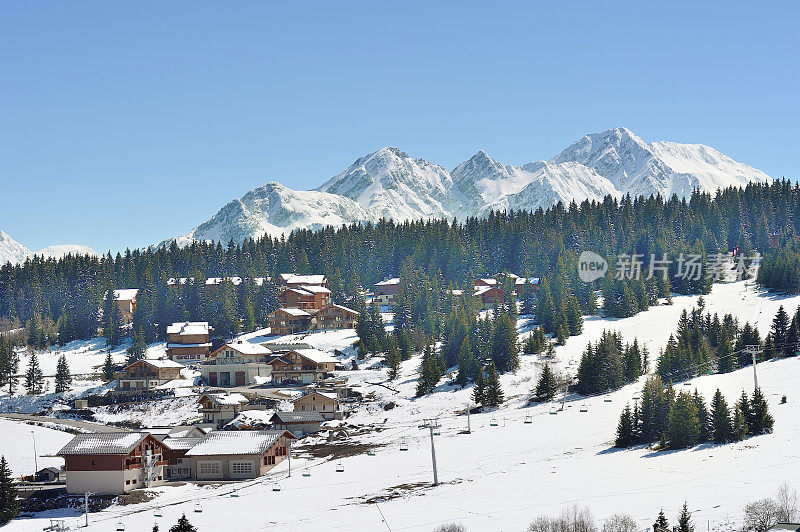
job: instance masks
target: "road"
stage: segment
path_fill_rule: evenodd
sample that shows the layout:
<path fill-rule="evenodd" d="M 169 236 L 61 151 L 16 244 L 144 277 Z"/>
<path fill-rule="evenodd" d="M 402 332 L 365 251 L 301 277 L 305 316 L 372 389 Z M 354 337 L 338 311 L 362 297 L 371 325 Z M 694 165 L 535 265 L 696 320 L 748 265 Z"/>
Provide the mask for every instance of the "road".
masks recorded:
<path fill-rule="evenodd" d="M 50 423 L 84 432 L 102 433 L 103 432 L 128 432 L 128 429 L 87 421 L 68 419 L 63 419 L 26 414 L 12 413 L 0 413 L 0 417 L 26 422 L 41 423 Z"/>

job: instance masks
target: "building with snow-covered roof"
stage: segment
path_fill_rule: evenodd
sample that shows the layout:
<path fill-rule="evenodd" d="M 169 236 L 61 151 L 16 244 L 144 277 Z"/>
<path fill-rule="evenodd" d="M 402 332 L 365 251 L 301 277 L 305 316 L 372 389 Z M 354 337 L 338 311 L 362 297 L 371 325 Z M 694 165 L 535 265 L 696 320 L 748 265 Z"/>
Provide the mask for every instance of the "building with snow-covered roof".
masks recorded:
<path fill-rule="evenodd" d="M 143 359 L 132 363 L 127 366 L 116 375 L 118 391 L 135 391 L 148 390 L 162 385 L 181 377 L 181 371 L 184 366 L 177 362 L 170 360 L 153 360 Z"/>
<path fill-rule="evenodd" d="M 283 384 L 308 384 L 322 381 L 333 371 L 338 360 L 329 354 L 315 349 L 295 349 L 270 361 L 272 368 L 272 379 L 274 383 Z"/>
<path fill-rule="evenodd" d="M 128 492 L 134 489 L 162 485 L 165 479 L 163 468 L 166 464 L 164 454 L 167 447 L 150 433 L 144 432 L 115 432 L 113 433 L 85 433 L 74 436 L 57 454 L 65 459 L 67 493 L 80 494 L 87 492 L 98 494 L 119 494 Z"/>
<path fill-rule="evenodd" d="M 280 292 L 279 297 L 282 308 L 295 308 L 304 310 L 313 313 L 326 306 L 330 303 L 331 293 L 328 288 L 322 286 L 318 286 L 300 285 L 302 286 L 289 287 Z"/>
<path fill-rule="evenodd" d="M 286 430 L 291 432 L 296 435 L 313 434 L 321 431 L 321 425 L 325 420 L 320 412 L 309 411 L 307 412 L 299 411 L 288 412 L 278 411 L 271 416 L 270 421 L 272 428 L 276 430 Z"/>
<path fill-rule="evenodd" d="M 277 464 L 289 456 L 291 443 L 296 437 L 286 430 L 263 430 L 259 431 L 211 431 L 185 454 L 190 458 L 191 470 L 191 478 L 198 480 L 232 480 L 256 478 L 265 474 Z"/>
<path fill-rule="evenodd" d="M 131 289 L 115 289 L 113 292 L 115 301 L 119 309 L 123 323 L 128 324 L 132 322 L 133 318 L 133 313 L 136 307 L 138 294 L 139 290 L 136 288 Z M 106 299 L 108 296 L 107 291 L 103 298 Z"/>
<path fill-rule="evenodd" d="M 312 315 L 304 310 L 297 308 L 280 308 L 270 313 L 267 317 L 269 326 L 273 335 L 284 335 L 297 333 L 309 329 L 311 321 Z"/>
<path fill-rule="evenodd" d="M 177 322 L 167 327 L 167 355 L 169 359 L 184 364 L 202 362 L 209 356 L 211 347 L 210 336 L 211 328 L 207 322 Z"/>
<path fill-rule="evenodd" d="M 359 312 L 344 306 L 333 303 L 331 303 L 318 311 L 312 319 L 312 328 L 317 329 L 340 329 L 355 328 L 359 316 Z"/>
<path fill-rule="evenodd" d="M 318 412 L 324 419 L 329 420 L 341 418 L 341 413 L 339 399 L 336 393 L 318 391 L 314 391 L 304 395 L 293 402 L 293 408 L 295 412 Z"/>
<path fill-rule="evenodd" d="M 249 402 L 247 398 L 243 395 L 238 393 L 204 393 L 198 398 L 199 410 L 203 417 L 203 423 L 212 425 L 217 428 L 220 428 L 235 418 L 241 411 L 243 406 Z"/>
<path fill-rule="evenodd" d="M 279 289 L 282 289 L 301 286 L 302 285 L 328 287 L 328 282 L 324 275 L 299 275 L 292 273 L 284 273 L 278 275 L 277 282 Z"/>
<path fill-rule="evenodd" d="M 481 285 L 475 287 L 473 294 L 474 297 L 480 299 L 483 309 L 489 309 L 495 306 L 504 304 L 506 299 L 506 291 L 496 286 L 491 286 Z"/>
<path fill-rule="evenodd" d="M 211 354 L 209 359 L 200 365 L 201 376 L 211 386 L 244 386 L 255 383 L 258 377 L 268 380 L 271 375 L 271 367 L 268 363 L 273 357 L 270 349 L 260 344 L 239 340 L 223 345 Z"/>

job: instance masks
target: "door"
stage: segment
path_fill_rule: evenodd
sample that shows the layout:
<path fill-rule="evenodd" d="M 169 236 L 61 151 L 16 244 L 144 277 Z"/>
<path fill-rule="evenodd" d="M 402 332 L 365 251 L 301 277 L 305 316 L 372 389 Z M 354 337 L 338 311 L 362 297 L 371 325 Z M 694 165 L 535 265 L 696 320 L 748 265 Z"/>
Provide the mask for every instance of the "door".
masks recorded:
<path fill-rule="evenodd" d="M 211 386 L 217 386 L 218 379 L 217 376 L 217 372 L 209 372 L 209 381 Z"/>
<path fill-rule="evenodd" d="M 238 386 L 245 386 L 245 372 L 241 371 L 236 371 L 235 374 L 235 385 Z"/>

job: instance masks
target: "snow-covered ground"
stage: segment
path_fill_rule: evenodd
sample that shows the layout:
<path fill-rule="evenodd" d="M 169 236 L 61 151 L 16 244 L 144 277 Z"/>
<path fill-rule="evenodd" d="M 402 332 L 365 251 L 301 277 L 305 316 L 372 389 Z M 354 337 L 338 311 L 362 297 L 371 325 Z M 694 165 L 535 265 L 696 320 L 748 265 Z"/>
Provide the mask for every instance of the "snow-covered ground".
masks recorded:
<path fill-rule="evenodd" d="M 797 385 L 800 375 L 800 357 L 758 364 L 758 377 L 776 421 L 774 433 L 723 446 L 705 445 L 686 450 L 656 453 L 646 448 L 619 450 L 611 448 L 620 411 L 641 386 L 635 383 L 611 394 L 611 403 L 601 398 L 575 399 L 563 412 L 551 416 L 549 405 L 525 406 L 542 364 L 538 357 L 524 356 L 520 371 L 500 377 L 507 401 L 499 410 L 470 416 L 472 434 L 459 434 L 468 424 L 461 412 L 470 399 L 471 389 L 459 390 L 442 380 L 436 394 L 415 400 L 417 358 L 404 362 L 399 379 L 387 383 L 385 369 L 366 369 L 379 360 L 359 361 L 359 370 L 341 372 L 368 400 L 348 417 L 347 424 L 372 425 L 372 430 L 357 438 L 359 443 L 376 445 L 374 457 L 362 454 L 340 460 L 345 472 L 336 472 L 339 461 L 304 457 L 302 445 L 296 451 L 291 478 L 286 478 L 288 463 L 282 463 L 265 479 L 224 486 L 170 486 L 157 489 L 158 498 L 146 504 L 110 508 L 91 517 L 89 530 L 110 530 L 120 520 L 132 531 L 152 528 L 154 507 L 162 507 L 161 529 L 167 529 L 184 511 L 201 532 L 229 528 L 231 515 L 236 515 L 236 530 L 408 530 L 431 531 L 441 522 L 460 521 L 470 530 L 523 531 L 537 515 L 558 513 L 563 507 L 575 504 L 589 507 L 598 520 L 620 511 L 634 516 L 642 530 L 649 527 L 662 507 L 673 522 L 682 503 L 687 500 L 697 526 L 728 530 L 740 522 L 744 503 L 773 494 L 782 481 L 800 489 L 800 453 L 797 442 L 800 431 Z M 627 342 L 636 337 L 650 348 L 652 362 L 676 326 L 681 310 L 695 306 L 698 297 L 676 296 L 673 305 L 656 307 L 627 319 L 587 318 L 583 332 L 555 350 L 560 370 L 568 370 L 589 341 L 595 341 L 605 329 L 620 330 Z M 781 303 L 792 314 L 800 301 L 800 297 L 777 297 L 739 283 L 716 285 L 706 299 L 706 309 L 758 324 L 763 336 Z M 694 378 L 686 389 L 697 388 L 709 399 L 718 386 L 730 400 L 753 387 L 752 367 L 727 374 Z M 327 350 L 344 349 L 355 339 L 352 331 L 335 331 L 292 338 Z M 442 426 L 435 439 L 440 486 L 432 487 L 430 432 L 419 428 L 423 419 L 437 417 Z M 8 530 L 41 530 L 43 520 L 13 521 Z M 282 490 L 273 492 L 271 482 L 279 480 Z M 230 498 L 231 489 L 239 487 L 239 498 Z M 312 474 L 306 478 L 299 473 L 306 467 Z M 192 511 L 199 501 L 203 513 Z M 789 403 L 778 404 L 785 393 Z M 261 341 L 257 333 L 249 341 Z M 390 401 L 395 408 L 383 410 Z"/>
<path fill-rule="evenodd" d="M 44 467 L 62 467 L 63 459 L 51 456 L 63 447 L 74 436 L 65 432 L 6 419 L 0 418 L 0 455 L 4 455 L 15 477 L 32 474 L 36 471 L 35 464 L 40 469 Z M 34 441 L 36 446 L 36 461 L 34 461 Z"/>

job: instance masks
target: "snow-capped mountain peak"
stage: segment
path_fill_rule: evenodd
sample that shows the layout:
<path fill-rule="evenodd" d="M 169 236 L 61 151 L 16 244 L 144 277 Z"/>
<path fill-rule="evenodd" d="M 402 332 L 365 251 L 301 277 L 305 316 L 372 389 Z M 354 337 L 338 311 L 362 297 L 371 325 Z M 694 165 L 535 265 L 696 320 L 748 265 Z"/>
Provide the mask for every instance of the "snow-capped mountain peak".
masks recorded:
<path fill-rule="evenodd" d="M 10 262 L 13 264 L 17 264 L 25 261 L 25 259 L 31 255 L 30 250 L 26 247 L 13 239 L 10 235 L 1 230 L 0 231 L 0 266 Z"/>
<path fill-rule="evenodd" d="M 295 191 L 274 182 L 255 189 L 226 205 L 213 217 L 177 240 L 184 244 L 193 240 L 241 241 L 249 237 L 286 234 L 297 228 L 310 228 L 391 218 L 397 221 L 476 216 L 485 216 L 490 210 L 547 208 L 557 202 L 592 200 L 599 201 L 606 196 L 638 195 L 689 196 L 695 188 L 710 192 L 729 186 L 745 186 L 749 181 L 764 182 L 770 179 L 763 172 L 738 162 L 707 146 L 663 141 L 648 143 L 623 126 L 583 137 L 548 161 L 536 161 L 520 166 L 503 164 L 481 150 L 449 172 L 439 165 L 409 155 L 396 147 L 385 147 L 357 159 L 346 169 L 312 191 Z"/>

